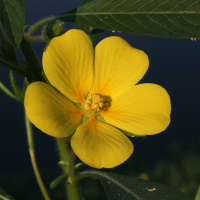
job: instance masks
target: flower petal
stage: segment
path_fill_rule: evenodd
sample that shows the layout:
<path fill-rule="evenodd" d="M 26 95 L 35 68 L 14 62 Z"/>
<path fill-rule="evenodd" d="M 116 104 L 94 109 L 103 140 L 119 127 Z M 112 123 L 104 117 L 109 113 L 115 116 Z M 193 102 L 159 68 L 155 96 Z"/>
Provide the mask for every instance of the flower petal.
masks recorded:
<path fill-rule="evenodd" d="M 24 105 L 25 105 L 26 113 L 30 121 L 38 128 L 45 133 L 52 136 L 60 138 L 69 136 L 73 134 L 80 123 L 82 119 L 83 111 L 75 107 L 75 105 L 71 102 L 64 96 L 56 91 L 53 87 L 45 83 L 41 82 L 34 82 L 28 86 L 25 96 L 25 100 Z"/>
<path fill-rule="evenodd" d="M 116 36 L 112 36 L 104 39 L 96 46 L 95 51 L 95 65 L 94 80 L 93 87 L 91 93 L 96 94 L 100 94 L 104 96 L 108 96 L 113 99 L 119 96 L 126 91 L 130 89 L 134 85 L 143 77 L 146 72 L 148 68 L 149 64 L 148 56 L 142 51 L 132 47 L 125 40 L 121 38 Z"/>
<path fill-rule="evenodd" d="M 83 162 L 92 167 L 97 168 L 112 168 L 124 162 L 129 158 L 133 151 L 133 145 L 131 141 L 117 129 L 107 124 L 98 121 L 94 118 L 90 116 L 90 119 L 84 123 L 79 126 L 76 131 L 72 138 L 71 143 L 73 149 L 75 153 Z"/>
<path fill-rule="evenodd" d="M 105 121 L 112 125 L 120 128 L 126 131 L 133 133 L 137 135 L 151 135 L 159 133 L 165 130 L 168 125 L 169 125 L 170 121 L 171 105 L 169 96 L 165 89 L 158 85 L 154 84 L 140 84 L 133 87 L 128 91 L 116 99 L 111 102 L 111 107 L 107 110 L 103 110 L 99 113 L 104 117 Z"/>
<path fill-rule="evenodd" d="M 93 72 L 94 52 L 92 43 L 89 37 L 83 31 L 74 29 L 67 32 L 61 36 L 53 38 L 47 45 L 45 50 L 43 54 L 43 65 L 44 71 L 48 79 L 52 85 L 73 102 L 77 102 L 84 103 L 86 95 L 90 90 L 92 86 L 93 78 Z"/>

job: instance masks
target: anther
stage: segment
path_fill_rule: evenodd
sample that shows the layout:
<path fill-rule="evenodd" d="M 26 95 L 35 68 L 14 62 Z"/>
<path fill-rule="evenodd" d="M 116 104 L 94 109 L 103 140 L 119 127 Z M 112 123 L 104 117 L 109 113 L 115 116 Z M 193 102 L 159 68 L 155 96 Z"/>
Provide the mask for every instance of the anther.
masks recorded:
<path fill-rule="evenodd" d="M 85 116 L 86 114 L 89 118 L 90 115 L 97 115 L 100 110 L 103 106 L 104 105 L 103 101 L 103 97 L 102 99 L 99 95 L 93 95 L 90 93 L 89 93 L 86 99 L 84 106 L 85 112 Z"/>

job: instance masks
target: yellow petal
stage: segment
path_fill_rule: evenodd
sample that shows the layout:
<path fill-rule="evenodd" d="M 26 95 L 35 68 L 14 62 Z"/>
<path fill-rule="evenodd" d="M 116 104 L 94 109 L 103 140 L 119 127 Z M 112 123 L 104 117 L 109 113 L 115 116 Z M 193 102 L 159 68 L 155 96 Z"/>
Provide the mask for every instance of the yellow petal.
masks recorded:
<path fill-rule="evenodd" d="M 103 110 L 99 113 L 104 117 L 105 121 L 112 125 L 137 135 L 151 135 L 159 133 L 165 130 L 168 125 L 169 125 L 170 121 L 171 105 L 169 96 L 165 89 L 158 85 L 154 84 L 140 84 L 135 86 L 125 93 L 116 99 L 111 102 L 111 107 L 106 111 Z"/>
<path fill-rule="evenodd" d="M 132 47 L 123 39 L 119 37 L 113 36 L 104 39 L 96 46 L 95 51 L 95 63 L 94 82 L 93 87 L 91 93 L 96 94 L 100 94 L 104 96 L 108 96 L 113 99 L 119 96 L 123 93 L 128 90 L 134 85 L 143 77 L 147 70 L 149 65 L 149 61 L 147 55 L 142 51 Z"/>
<path fill-rule="evenodd" d="M 129 158 L 133 151 L 133 145 L 130 140 L 117 129 L 107 124 L 98 121 L 94 118 L 90 117 L 90 119 L 84 123 L 79 126 L 76 131 L 72 138 L 71 143 L 73 149 L 75 153 L 83 162 L 92 167 L 97 168 L 112 168 L 124 162 Z"/>
<path fill-rule="evenodd" d="M 78 125 L 81 123 L 83 111 L 75 107 L 75 105 L 71 102 L 64 96 L 53 89 L 53 87 L 45 83 L 41 82 L 36 82 L 29 85 L 26 91 L 24 106 L 25 104 L 26 113 L 30 121 L 38 128 L 45 133 L 52 136 L 60 138 L 65 137 L 72 135 L 75 131 Z"/>
<path fill-rule="evenodd" d="M 84 103 L 86 95 L 90 90 L 92 85 L 93 77 L 93 68 L 94 52 L 92 43 L 89 37 L 82 30 L 70 30 L 61 36 L 53 38 L 47 45 L 45 50 L 43 54 L 43 65 L 44 71 L 47 77 L 51 84 L 72 101 L 77 102 Z"/>

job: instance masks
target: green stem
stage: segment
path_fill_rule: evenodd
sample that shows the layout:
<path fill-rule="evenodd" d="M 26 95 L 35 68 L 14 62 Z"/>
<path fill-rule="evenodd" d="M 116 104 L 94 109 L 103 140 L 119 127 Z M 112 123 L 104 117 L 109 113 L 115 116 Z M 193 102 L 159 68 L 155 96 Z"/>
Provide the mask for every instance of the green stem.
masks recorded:
<path fill-rule="evenodd" d="M 56 19 L 56 17 L 50 17 L 45 19 L 44 19 L 38 22 L 29 28 L 28 34 L 31 35 L 33 35 L 35 31 L 36 31 L 43 26 L 48 23 Z"/>
<path fill-rule="evenodd" d="M 56 138 L 58 149 L 61 161 L 63 161 L 67 164 L 66 165 L 62 165 L 63 171 L 63 172 L 68 174 L 69 165 L 69 161 L 70 147 L 69 143 L 67 143 L 67 141 L 63 138 Z"/>
<path fill-rule="evenodd" d="M 25 115 L 25 119 L 27 135 L 29 150 L 30 155 L 33 169 L 38 183 L 45 200 L 50 200 L 50 197 L 49 197 L 47 192 L 40 175 L 37 165 L 35 156 L 35 152 L 33 138 L 33 134 L 32 127 L 31 123 L 27 117 L 26 113 Z"/>
<path fill-rule="evenodd" d="M 72 185 L 74 185 L 73 182 L 73 181 L 75 178 L 75 172 L 74 174 L 75 166 L 75 160 L 76 156 L 73 150 L 74 149 L 71 149 L 69 159 L 69 179 Z"/>
<path fill-rule="evenodd" d="M 69 174 L 69 172 L 73 174 L 75 173 L 71 171 L 74 169 L 74 160 L 73 155 L 70 160 L 69 159 L 70 157 L 70 144 L 63 138 L 56 138 L 58 149 L 60 156 L 61 161 L 64 161 L 62 162 L 67 163 L 66 165 L 62 165 L 63 171 L 64 173 Z M 78 184 L 72 186 L 71 183 L 70 178 L 69 176 L 66 182 L 66 188 L 67 192 L 68 200 L 81 200 L 78 186 Z M 72 162 L 69 165 L 69 161 Z"/>
<path fill-rule="evenodd" d="M 0 53 L 0 59 L 1 57 L 0 64 L 1 65 L 12 70 L 18 74 L 22 75 L 22 76 L 26 77 L 25 68 L 23 66 L 19 65 L 12 61 L 10 61 L 7 57 Z"/>
<path fill-rule="evenodd" d="M 45 82 L 45 80 L 42 74 L 42 70 L 39 62 L 29 42 L 30 41 L 27 41 L 24 37 L 20 45 L 20 47 L 25 57 L 30 68 L 30 71 L 35 75 L 36 81 L 41 81 Z"/>

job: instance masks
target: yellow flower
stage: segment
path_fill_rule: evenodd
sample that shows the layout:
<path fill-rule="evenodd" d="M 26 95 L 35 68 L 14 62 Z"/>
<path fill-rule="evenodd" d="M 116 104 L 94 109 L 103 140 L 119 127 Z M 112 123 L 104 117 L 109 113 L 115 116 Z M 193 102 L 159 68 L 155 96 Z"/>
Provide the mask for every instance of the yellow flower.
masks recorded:
<path fill-rule="evenodd" d="M 106 38 L 97 45 L 94 52 L 92 43 L 88 36 L 81 30 L 70 30 L 63 35 L 55 38 L 50 41 L 44 51 L 43 56 L 43 67 L 46 75 L 52 86 L 42 82 L 34 82 L 28 86 L 25 96 L 25 106 L 28 118 L 38 128 L 47 134 L 59 138 L 72 136 L 71 143 L 73 149 L 77 156 L 85 163 L 90 166 L 97 168 L 112 168 L 122 163 L 128 159 L 133 151 L 133 147 L 132 142 L 118 129 L 122 129 L 137 135 L 152 135 L 164 131 L 169 124 L 171 108 L 169 95 L 164 88 L 155 84 L 142 84 L 136 85 L 147 71 L 149 63 L 147 55 L 142 51 L 131 47 L 126 41 L 119 37 L 114 36 Z M 107 123 L 100 122 L 95 118 L 100 114 Z M 79 103 L 83 105 L 82 109 L 78 109 L 72 102 Z M 83 115 L 90 117 L 87 121 L 82 123 L 82 119 Z"/>

